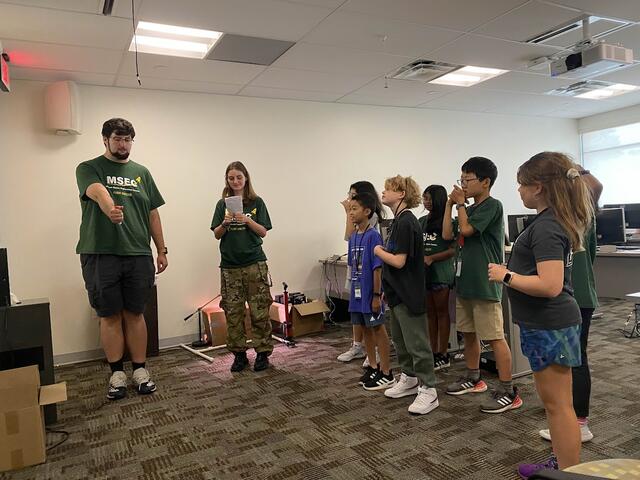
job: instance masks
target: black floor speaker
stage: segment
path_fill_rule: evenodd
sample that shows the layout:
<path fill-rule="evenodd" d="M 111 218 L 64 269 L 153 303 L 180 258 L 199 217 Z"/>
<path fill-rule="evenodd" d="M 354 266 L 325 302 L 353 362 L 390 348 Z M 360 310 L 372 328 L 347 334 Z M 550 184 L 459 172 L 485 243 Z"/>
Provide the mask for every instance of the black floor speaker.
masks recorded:
<path fill-rule="evenodd" d="M 10 306 L 11 301 L 10 300 L 9 273 L 8 269 L 7 248 L 0 248 L 0 307 Z"/>

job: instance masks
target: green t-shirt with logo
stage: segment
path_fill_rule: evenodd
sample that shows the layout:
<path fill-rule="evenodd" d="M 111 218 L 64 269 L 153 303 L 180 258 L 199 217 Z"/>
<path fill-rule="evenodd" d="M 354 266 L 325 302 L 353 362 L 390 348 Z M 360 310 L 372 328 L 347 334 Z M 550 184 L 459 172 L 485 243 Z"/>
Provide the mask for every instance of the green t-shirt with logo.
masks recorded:
<path fill-rule="evenodd" d="M 266 256 L 262 248 L 263 240 L 244 223 L 231 223 L 227 228 L 226 233 L 221 237 L 220 244 L 221 259 L 220 268 L 238 268 L 248 266 L 260 261 L 266 261 Z M 272 228 L 270 217 L 266 206 L 261 198 L 257 197 L 254 201 L 247 204 L 243 203 L 243 213 L 268 230 Z M 227 211 L 224 199 L 217 201 L 210 229 L 213 230 L 223 222 Z"/>
<path fill-rule="evenodd" d="M 574 291 L 574 296 L 580 308 L 595 308 L 599 306 L 597 297 L 593 267 L 593 263 L 596 257 L 596 243 L 597 245 L 595 220 L 583 239 L 583 245 L 584 249 L 574 252 L 573 258 L 572 277 L 572 284 Z"/>
<path fill-rule="evenodd" d="M 427 286 L 435 284 L 443 284 L 452 286 L 454 282 L 455 264 L 454 258 L 452 257 L 442 261 L 434 262 L 429 266 L 425 265 L 425 281 Z M 443 252 L 450 249 L 454 245 L 455 241 L 447 241 L 443 239 L 441 233 L 435 232 L 427 232 L 428 215 L 419 218 L 419 222 L 422 229 L 424 252 L 424 256 L 428 256 Z M 454 222 L 454 236 L 455 236 L 457 222 Z"/>
<path fill-rule="evenodd" d="M 102 155 L 91 160 L 81 163 L 76 170 L 76 177 L 81 202 L 82 216 L 79 241 L 76 248 L 76 254 L 107 254 L 128 256 L 137 255 L 151 255 L 150 240 L 150 211 L 159 207 L 165 203 L 150 173 L 147 168 L 131 160 L 124 163 L 112 161 Z M 87 187 L 95 183 L 104 185 L 113 199 L 115 204 L 123 206 L 124 220 L 122 224 L 114 224 L 101 210 L 98 203 L 90 199 L 86 194 Z"/>
<path fill-rule="evenodd" d="M 500 301 L 502 297 L 502 284 L 488 281 L 488 263 L 502 264 L 504 260 L 504 230 L 503 207 L 500 201 L 491 196 L 478 204 L 474 204 L 466 208 L 469 222 L 476 232 L 472 236 L 464 237 L 460 234 L 458 243 L 457 270 L 461 273 L 456 279 L 457 295 L 464 298 Z"/>

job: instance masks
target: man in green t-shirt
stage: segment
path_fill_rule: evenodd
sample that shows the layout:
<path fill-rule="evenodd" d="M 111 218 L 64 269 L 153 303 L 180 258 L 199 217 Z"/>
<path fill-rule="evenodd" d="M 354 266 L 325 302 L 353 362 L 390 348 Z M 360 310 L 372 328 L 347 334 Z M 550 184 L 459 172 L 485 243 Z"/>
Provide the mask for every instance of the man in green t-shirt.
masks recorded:
<path fill-rule="evenodd" d="M 133 382 L 139 394 L 150 394 L 157 389 L 146 368 L 147 329 L 143 314 L 156 274 L 150 243 L 151 236 L 157 249 L 157 274 L 167 269 L 167 248 L 164 241 L 160 217 L 157 209 L 165 203 L 148 169 L 128 159 L 135 133 L 132 123 L 120 118 L 114 118 L 103 123 L 102 134 L 105 151 L 103 155 L 80 164 L 76 170 L 82 213 L 80 236 L 76 251 L 80 256 L 83 276 L 91 305 L 100 319 L 100 332 L 102 344 L 112 372 L 109 383 L 107 399 L 116 400 L 126 397 L 127 379 L 123 366 L 125 340 L 132 361 Z"/>
<path fill-rule="evenodd" d="M 512 382 L 512 359 L 509 347 L 504 337 L 503 317 L 501 303 L 502 285 L 488 281 L 488 263 L 502 264 L 504 260 L 504 224 L 502 203 L 490 195 L 490 190 L 497 178 L 497 168 L 491 160 L 483 157 L 473 157 L 463 164 L 459 186 L 454 186 L 446 206 L 443 223 L 443 239 L 453 240 L 452 206 L 456 205 L 458 212 L 458 252 L 456 274 L 457 297 L 456 302 L 456 327 L 464 336 L 464 351 L 467 370 L 466 375 L 447 387 L 447 394 L 454 395 L 485 392 L 488 386 L 480 377 L 479 367 L 480 355 L 480 339 L 490 343 L 495 356 L 500 383 L 489 399 L 481 405 L 481 411 L 488 413 L 499 413 L 520 407 L 523 403 Z M 466 206 L 467 198 L 474 198 L 474 204 Z"/>

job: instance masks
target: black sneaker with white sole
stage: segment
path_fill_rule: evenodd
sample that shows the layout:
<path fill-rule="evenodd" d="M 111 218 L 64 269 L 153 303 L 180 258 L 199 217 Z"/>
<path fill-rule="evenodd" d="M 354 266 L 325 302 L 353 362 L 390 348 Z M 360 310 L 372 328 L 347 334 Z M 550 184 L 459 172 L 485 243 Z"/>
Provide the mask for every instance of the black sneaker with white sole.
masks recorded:
<path fill-rule="evenodd" d="M 132 379 L 138 393 L 143 395 L 150 394 L 156 391 L 157 388 L 155 384 L 151 379 L 148 371 L 144 367 L 140 367 L 133 371 Z"/>
<path fill-rule="evenodd" d="M 112 373 L 110 378 L 107 396 L 108 400 L 117 400 L 125 398 L 127 393 L 127 379 L 126 375 L 124 371 L 116 371 Z"/>
<path fill-rule="evenodd" d="M 438 353 L 434 362 L 434 371 L 438 371 L 444 368 L 448 368 L 451 366 L 449 354 L 442 354 Z"/>
<path fill-rule="evenodd" d="M 364 370 L 364 372 L 360 378 L 358 383 L 359 385 L 363 385 L 371 378 L 375 375 L 378 370 L 377 369 L 370 366 L 367 366 Z"/>
<path fill-rule="evenodd" d="M 391 370 L 390 369 L 389 374 L 385 375 L 381 370 L 377 370 L 374 375 L 367 380 L 363 385 L 364 389 L 369 391 L 382 390 L 389 388 L 395 385 L 395 379 Z"/>

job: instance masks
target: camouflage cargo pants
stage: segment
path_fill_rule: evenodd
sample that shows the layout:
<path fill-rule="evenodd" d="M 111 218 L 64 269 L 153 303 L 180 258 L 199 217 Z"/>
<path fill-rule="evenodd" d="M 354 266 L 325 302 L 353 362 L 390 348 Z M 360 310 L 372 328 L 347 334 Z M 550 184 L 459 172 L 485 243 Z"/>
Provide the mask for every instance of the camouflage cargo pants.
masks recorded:
<path fill-rule="evenodd" d="M 248 303 L 251 317 L 252 345 L 256 352 L 272 352 L 273 348 L 271 336 L 272 329 L 269 314 L 269 309 L 272 302 L 267 262 L 258 262 L 247 267 L 228 269 L 221 269 L 221 291 L 222 299 L 220 304 L 225 312 L 227 324 L 227 348 L 233 352 L 245 351 L 247 336 L 245 329 L 245 302 Z"/>

